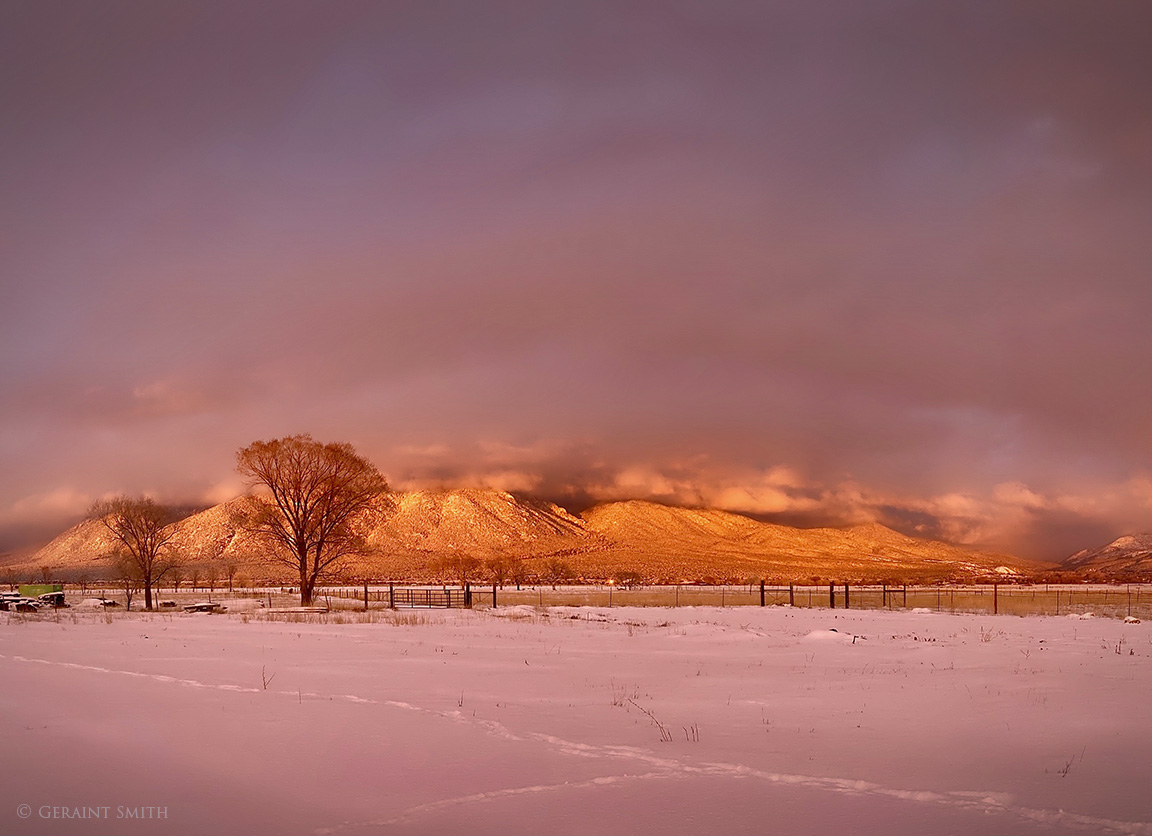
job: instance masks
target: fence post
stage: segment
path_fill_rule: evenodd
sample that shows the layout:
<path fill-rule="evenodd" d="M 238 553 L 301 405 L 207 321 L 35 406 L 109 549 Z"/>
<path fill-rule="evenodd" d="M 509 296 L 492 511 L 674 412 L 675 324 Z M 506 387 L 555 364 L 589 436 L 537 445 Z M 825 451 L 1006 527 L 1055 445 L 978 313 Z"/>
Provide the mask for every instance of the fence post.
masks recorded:
<path fill-rule="evenodd" d="M 366 612 L 369 607 L 369 597 L 368 582 L 369 581 L 365 580 L 364 585 L 364 608 Z"/>
<path fill-rule="evenodd" d="M 849 586 L 846 582 L 844 585 L 844 609 L 850 609 L 849 592 Z"/>
<path fill-rule="evenodd" d="M 394 585 L 390 581 L 389 586 L 389 609 L 395 609 L 394 596 Z"/>
<path fill-rule="evenodd" d="M 765 584 L 763 578 L 760 582 L 760 606 L 763 607 L 765 606 Z"/>
<path fill-rule="evenodd" d="M 790 582 L 789 585 L 789 607 L 794 606 L 794 584 Z"/>
<path fill-rule="evenodd" d="M 887 608 L 888 606 L 888 594 L 885 582 L 882 586 L 882 607 Z"/>
<path fill-rule="evenodd" d="M 472 607 L 472 594 L 470 584 L 469 582 L 465 582 L 464 593 L 464 605 L 467 609 Z"/>
<path fill-rule="evenodd" d="M 492 607 L 496 609 L 497 603 L 497 585 L 494 581 L 493 585 L 492 598 Z"/>
<path fill-rule="evenodd" d="M 994 614 L 998 614 L 998 584 L 994 583 L 993 585 L 994 593 Z"/>
<path fill-rule="evenodd" d="M 835 609 L 835 588 L 834 583 L 829 583 L 829 596 L 830 608 Z"/>
<path fill-rule="evenodd" d="M 903 603 L 902 605 L 906 610 L 907 606 L 907 586 L 905 583 L 903 586 Z"/>

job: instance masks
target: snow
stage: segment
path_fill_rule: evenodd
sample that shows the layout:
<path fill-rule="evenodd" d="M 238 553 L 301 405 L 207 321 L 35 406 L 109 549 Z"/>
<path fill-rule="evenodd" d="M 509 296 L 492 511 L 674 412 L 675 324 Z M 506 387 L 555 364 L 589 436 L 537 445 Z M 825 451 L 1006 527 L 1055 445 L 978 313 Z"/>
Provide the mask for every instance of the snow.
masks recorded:
<path fill-rule="evenodd" d="M 1152 834 L 1152 626 L 1111 619 L 769 608 L 517 608 L 376 613 L 365 623 L 352 614 L 306 615 L 75 612 L 26 617 L 4 613 L 0 626 L 0 734 L 2 741 L 0 833 L 54 834 L 519 833 Z M 130 810 L 153 818 L 118 818 Z"/>

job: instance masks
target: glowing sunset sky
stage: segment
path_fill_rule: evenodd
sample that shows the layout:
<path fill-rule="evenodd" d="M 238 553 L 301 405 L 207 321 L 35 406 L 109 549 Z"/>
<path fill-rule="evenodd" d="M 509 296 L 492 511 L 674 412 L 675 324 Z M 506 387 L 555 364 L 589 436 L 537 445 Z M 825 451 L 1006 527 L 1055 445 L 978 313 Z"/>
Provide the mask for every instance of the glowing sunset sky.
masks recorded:
<path fill-rule="evenodd" d="M 219 502 L 241 491 L 234 451 L 253 440 L 303 432 L 356 445 L 398 487 L 481 484 L 538 494 L 577 510 L 595 501 L 632 497 L 717 506 L 801 525 L 879 520 L 901 530 L 1051 559 L 1151 526 L 1152 500 L 1152 6 L 1146 2 L 1011 3 L 545 3 L 65 3 L 0 1 L 0 551 L 57 533 L 102 494 L 125 491 L 183 503 Z"/>

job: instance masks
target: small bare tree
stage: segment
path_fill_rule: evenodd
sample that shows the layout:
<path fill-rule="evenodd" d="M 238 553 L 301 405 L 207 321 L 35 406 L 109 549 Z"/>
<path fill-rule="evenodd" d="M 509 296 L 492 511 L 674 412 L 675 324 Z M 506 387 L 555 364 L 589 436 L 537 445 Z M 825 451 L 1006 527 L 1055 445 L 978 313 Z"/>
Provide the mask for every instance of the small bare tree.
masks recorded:
<path fill-rule="evenodd" d="M 509 579 L 516 584 L 517 591 L 521 588 L 521 585 L 527 582 L 528 576 L 528 567 L 523 559 L 513 559 L 509 569 Z"/>
<path fill-rule="evenodd" d="M 448 574 L 459 581 L 462 586 L 468 583 L 469 579 L 479 570 L 482 564 L 478 558 L 459 555 L 450 555 L 438 559 L 434 565 L 437 570 Z"/>
<path fill-rule="evenodd" d="M 571 567 L 564 561 L 557 558 L 553 558 L 548 560 L 545 566 L 545 578 L 551 582 L 553 590 L 560 583 L 573 579 L 575 574 Z"/>
<path fill-rule="evenodd" d="M 222 565 L 223 571 L 228 583 L 228 592 L 233 592 L 234 581 L 238 570 L 238 564 L 233 560 L 227 560 Z"/>
<path fill-rule="evenodd" d="M 117 582 L 124 592 L 126 600 L 126 610 L 130 610 L 134 594 L 142 588 L 141 570 L 137 561 L 125 550 L 121 550 L 116 559 L 116 568 Z M 146 602 L 147 609 L 151 609 L 151 605 Z"/>
<path fill-rule="evenodd" d="M 175 519 L 171 510 L 145 497 L 135 498 L 120 496 L 110 500 L 95 503 L 90 510 L 90 517 L 100 520 L 122 546 L 123 555 L 136 566 L 136 574 L 144 589 L 146 609 L 152 610 L 153 587 L 175 564 L 174 556 L 163 549 L 175 533 L 171 524 Z"/>
<path fill-rule="evenodd" d="M 271 494 L 271 502 L 253 499 L 236 521 L 272 546 L 273 559 L 294 569 L 299 575 L 301 606 L 310 605 L 316 583 L 345 556 L 367 547 L 355 528 L 355 522 L 389 489 L 385 479 L 373 465 L 346 443 L 319 443 L 306 434 L 254 443 L 237 452 L 237 470 L 255 486 L 264 486 Z"/>
<path fill-rule="evenodd" d="M 494 584 L 502 588 L 512 569 L 512 559 L 505 557 L 497 557 L 486 561 L 485 566 Z"/>

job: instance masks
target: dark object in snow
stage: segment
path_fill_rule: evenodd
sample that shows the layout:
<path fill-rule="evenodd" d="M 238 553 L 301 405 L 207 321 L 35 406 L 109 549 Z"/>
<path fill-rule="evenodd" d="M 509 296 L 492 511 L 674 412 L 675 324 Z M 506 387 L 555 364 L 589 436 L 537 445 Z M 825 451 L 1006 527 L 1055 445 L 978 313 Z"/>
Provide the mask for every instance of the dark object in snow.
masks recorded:
<path fill-rule="evenodd" d="M 222 612 L 227 609 L 225 606 L 216 602 L 199 602 L 194 604 L 184 605 L 184 612 L 204 612 L 213 613 Z"/>
<path fill-rule="evenodd" d="M 0 598 L 0 609 L 8 611 L 23 612 L 38 612 L 41 606 L 41 602 L 34 598 L 18 595 L 7 594 Z"/>
<path fill-rule="evenodd" d="M 71 606 L 65 600 L 65 596 L 63 591 L 54 591 L 47 593 L 41 594 L 37 596 L 37 600 L 42 604 L 56 608 L 67 608 Z"/>

